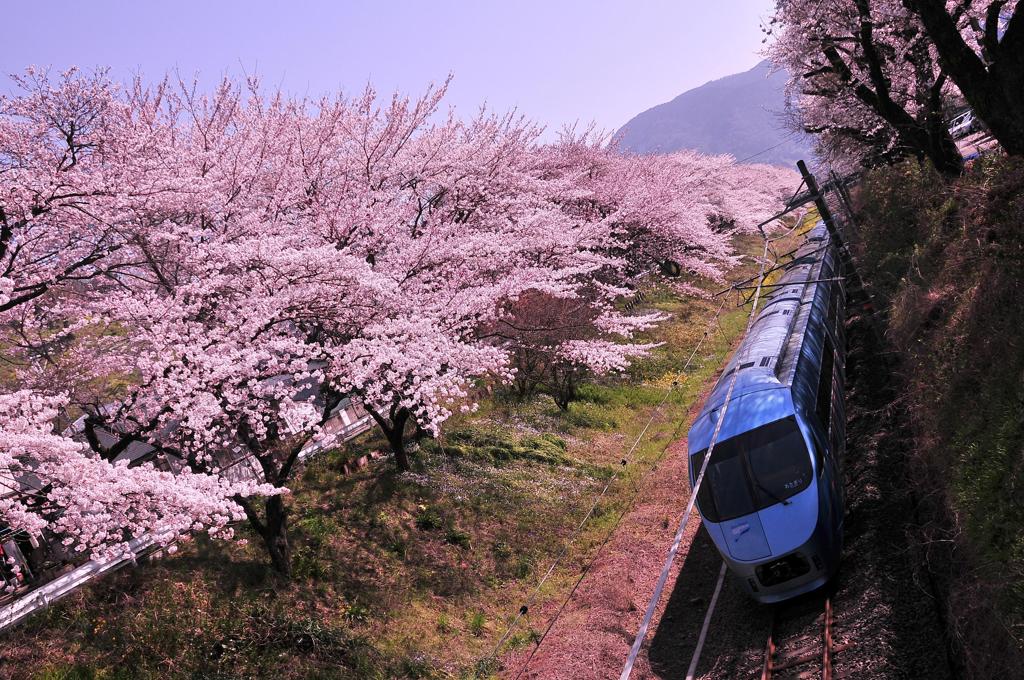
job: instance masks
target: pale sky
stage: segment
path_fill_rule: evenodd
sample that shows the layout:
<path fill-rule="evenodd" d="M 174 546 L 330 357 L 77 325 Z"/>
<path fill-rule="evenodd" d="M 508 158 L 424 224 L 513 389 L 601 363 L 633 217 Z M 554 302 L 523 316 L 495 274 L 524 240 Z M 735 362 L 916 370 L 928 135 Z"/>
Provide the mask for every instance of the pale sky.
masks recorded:
<path fill-rule="evenodd" d="M 56 68 L 110 66 L 119 80 L 138 72 L 153 80 L 174 69 L 189 77 L 198 71 L 207 83 L 225 74 L 257 73 L 267 86 L 280 86 L 289 93 L 316 95 L 339 89 L 355 95 L 370 81 L 382 94 L 397 90 L 414 95 L 451 73 L 455 77 L 446 103 L 468 114 L 484 102 L 501 112 L 513 108 L 553 130 L 573 121 L 594 122 L 610 133 L 636 114 L 707 81 L 752 68 L 761 58 L 760 22 L 771 12 L 772 0 L 508 0 L 502 1 L 413 0 L 279 2 L 226 0 L 151 2 L 112 1 L 62 2 L 9 2 L 4 8 L 4 42 L 0 55 L 1 90 L 10 91 L 9 75 L 31 64 Z"/>

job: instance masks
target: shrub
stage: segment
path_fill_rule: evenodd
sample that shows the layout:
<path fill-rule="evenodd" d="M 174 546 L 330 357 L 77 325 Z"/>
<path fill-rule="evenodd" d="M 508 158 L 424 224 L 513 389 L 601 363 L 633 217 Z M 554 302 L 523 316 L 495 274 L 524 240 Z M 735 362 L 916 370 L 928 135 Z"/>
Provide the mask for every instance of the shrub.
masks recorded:
<path fill-rule="evenodd" d="M 468 622 L 468 628 L 471 634 L 476 637 L 480 637 L 484 632 L 486 624 L 486 618 L 484 612 L 478 611 L 470 615 Z"/>
<path fill-rule="evenodd" d="M 445 541 L 450 544 L 466 549 L 471 548 L 471 536 L 466 532 L 461 530 L 453 526 L 448 528 L 445 535 Z"/>
<path fill-rule="evenodd" d="M 416 527 L 421 530 L 435 530 L 443 527 L 443 520 L 439 512 L 434 508 L 430 506 L 420 506 L 418 514 L 416 515 L 415 522 Z"/>

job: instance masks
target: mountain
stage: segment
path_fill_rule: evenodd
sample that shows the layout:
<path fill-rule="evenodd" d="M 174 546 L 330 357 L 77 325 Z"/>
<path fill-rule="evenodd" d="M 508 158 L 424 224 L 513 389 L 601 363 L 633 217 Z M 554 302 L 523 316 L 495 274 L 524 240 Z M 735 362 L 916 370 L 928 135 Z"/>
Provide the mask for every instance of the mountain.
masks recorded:
<path fill-rule="evenodd" d="M 634 117 L 618 131 L 619 146 L 625 151 L 637 153 L 666 153 L 686 148 L 714 154 L 731 154 L 739 160 L 758 154 L 749 161 L 792 167 L 799 158 L 812 160 L 810 137 L 801 133 L 792 133 L 785 128 L 782 118 L 784 107 L 784 87 L 789 75 L 782 71 L 772 73 L 770 62 L 763 61 L 748 71 L 712 81 L 683 93 L 671 101 L 654 107 Z"/>

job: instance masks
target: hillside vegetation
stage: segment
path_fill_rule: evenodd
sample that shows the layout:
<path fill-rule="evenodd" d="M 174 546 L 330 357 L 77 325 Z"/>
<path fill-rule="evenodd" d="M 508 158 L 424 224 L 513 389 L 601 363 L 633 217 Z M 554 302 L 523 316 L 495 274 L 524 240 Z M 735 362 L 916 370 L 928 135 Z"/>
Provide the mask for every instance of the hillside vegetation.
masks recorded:
<path fill-rule="evenodd" d="M 564 596 L 592 551 L 636 492 L 636 484 L 665 454 L 666 447 L 685 431 L 686 417 L 706 382 L 717 370 L 746 319 L 742 308 L 724 314 L 685 374 L 681 371 L 717 306 L 717 301 L 681 298 L 666 288 L 649 289 L 642 307 L 673 315 L 646 338 L 666 343 L 623 375 L 584 385 L 566 412 L 544 394 L 522 402 L 501 393 L 482 400 L 479 412 L 457 416 L 439 440 L 426 440 L 412 456 L 414 470 L 398 474 L 390 458 L 381 458 L 351 475 L 342 474 L 343 463 L 387 445 L 375 431 L 311 461 L 295 484 L 290 514 L 295 527 L 293 576 L 289 582 L 269 571 L 253 536 L 249 545 L 214 545 L 200 539 L 183 545 L 176 554 L 124 572 L 57 605 L 22 628 L 4 659 L 4 672 L 41 680 L 100 678 L 456 678 L 489 677 L 500 665 L 489 658 L 509 622 L 557 555 L 650 417 L 655 420 L 632 458 L 545 587 L 535 609 Z M 532 643 L 547 622 L 529 619 L 511 637 L 501 653 Z M 732 273 L 740 279 L 752 274 L 750 262 Z M 752 251 L 753 237 L 743 237 L 741 251 Z M 662 409 L 657 408 L 677 379 Z"/>
<path fill-rule="evenodd" d="M 861 185 L 858 202 L 862 225 L 861 261 L 877 302 L 886 314 L 888 339 L 897 353 L 902 394 L 899 404 L 912 425 L 911 481 L 918 504 L 919 546 L 944 600 L 945 614 L 956 652 L 968 678 L 1017 677 L 1024 640 L 1024 414 L 1024 313 L 1021 303 L 1024 258 L 1024 162 L 1003 157 L 981 161 L 960 180 L 946 183 L 929 167 L 910 162 L 871 172 Z"/>

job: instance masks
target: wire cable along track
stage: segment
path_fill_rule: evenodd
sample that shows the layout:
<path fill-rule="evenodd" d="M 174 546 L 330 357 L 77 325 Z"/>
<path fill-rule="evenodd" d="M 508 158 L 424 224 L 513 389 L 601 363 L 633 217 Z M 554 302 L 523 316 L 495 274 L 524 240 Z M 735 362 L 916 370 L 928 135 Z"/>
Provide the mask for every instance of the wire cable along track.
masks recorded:
<path fill-rule="evenodd" d="M 820 187 L 802 161 L 798 164 L 804 180 L 786 205 L 786 210 L 758 226 L 765 245 L 758 274 L 723 290 L 716 297 L 732 292 L 752 291 L 743 304 L 751 305 L 744 336 L 749 334 L 757 319 L 758 304 L 763 291 L 787 286 L 807 285 L 845 281 L 847 276 L 852 277 L 867 310 L 870 299 L 860 282 L 859 275 L 840 225 L 835 222 L 823 191 L 834 191 L 842 197 L 842 180 L 836 177 L 824 187 Z M 818 576 L 796 585 L 808 587 L 792 593 L 782 593 L 786 605 L 774 604 L 771 613 L 772 621 L 764 651 L 760 677 L 764 680 L 775 678 L 782 680 L 835 680 L 855 677 L 856 670 L 834 670 L 836 655 L 853 646 L 853 642 L 836 635 L 835 618 L 831 596 L 821 593 L 834 571 L 830 569 L 825 577 Z M 725 394 L 718 408 L 718 417 L 701 434 L 707 442 L 699 465 L 691 468 L 690 474 L 692 481 L 687 504 L 677 529 L 676 534 L 620 675 L 620 680 L 629 680 L 655 614 L 688 520 L 721 432 L 731 400 L 739 371 L 734 369 L 720 377 L 716 391 L 725 386 Z M 781 254 L 776 251 L 774 244 L 794 232 L 803 222 L 799 218 L 791 228 L 776 236 L 770 236 L 762 229 L 766 224 L 813 201 L 824 228 L 798 248 Z M 839 263 L 841 275 L 819 275 L 813 264 L 802 264 L 810 279 L 777 283 L 766 280 L 769 274 L 791 265 L 779 263 L 799 252 L 802 258 L 822 252 L 828 244 L 833 244 L 835 250 L 832 261 Z M 725 574 L 724 564 L 701 629 L 685 679 L 696 678 L 701 656 Z M 748 663 L 757 661 L 744 654 L 742 675 L 757 672 Z M 832 338 L 831 326 L 820 325 L 818 332 L 826 332 L 833 343 L 844 340 L 838 329 L 838 340 Z M 818 572 L 825 571 L 815 552 L 814 559 Z M 808 187 L 807 195 L 796 201 L 804 184 Z M 808 252 L 815 240 L 825 244 Z M 828 374 L 835 381 L 832 364 L 828 364 Z M 808 594 L 807 589 L 816 589 L 818 595 Z M 785 298 L 805 302 L 802 297 Z M 778 602 L 778 599 L 764 599 L 763 602 Z M 751 362 L 739 368 L 754 366 Z M 753 585 L 754 573 L 749 580 Z M 814 383 L 819 384 L 815 373 Z"/>
<path fill-rule="evenodd" d="M 786 621 L 778 609 L 774 612 L 764 653 L 761 680 L 837 680 L 853 676 L 847 673 L 835 673 L 834 664 L 835 655 L 853 646 L 853 642 L 836 643 L 834 613 L 831 597 L 825 597 L 823 605 L 823 611 L 820 617 L 821 635 L 796 635 L 788 639 L 784 631 Z"/>

